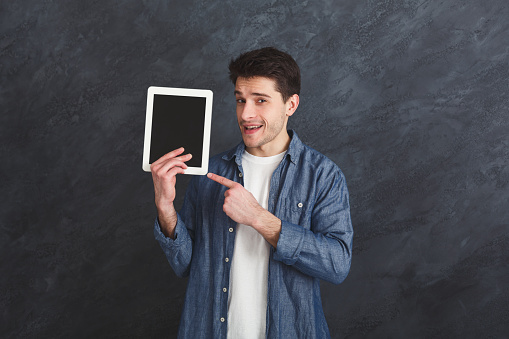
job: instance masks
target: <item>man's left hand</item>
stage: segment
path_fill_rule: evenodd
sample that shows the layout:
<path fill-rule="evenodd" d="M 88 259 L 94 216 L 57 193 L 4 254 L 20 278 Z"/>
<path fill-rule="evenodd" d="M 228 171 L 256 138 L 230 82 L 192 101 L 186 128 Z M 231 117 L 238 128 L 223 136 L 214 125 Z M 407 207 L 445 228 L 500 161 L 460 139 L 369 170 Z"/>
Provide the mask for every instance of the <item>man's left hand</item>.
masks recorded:
<path fill-rule="evenodd" d="M 228 188 L 225 194 L 225 198 L 223 207 L 223 211 L 232 219 L 237 223 L 250 226 L 254 228 L 275 248 L 279 237 L 279 233 L 281 229 L 281 220 L 276 217 L 261 206 L 257 201 L 254 196 L 239 183 L 233 181 L 213 173 L 208 173 L 207 177 Z"/>
<path fill-rule="evenodd" d="M 225 193 L 225 198 L 223 208 L 224 212 L 232 219 L 238 223 L 251 226 L 255 224 L 257 216 L 265 211 L 259 204 L 253 195 L 239 183 L 233 181 L 218 175 L 212 173 L 208 173 L 207 176 L 211 179 L 228 188 L 229 188 Z"/>

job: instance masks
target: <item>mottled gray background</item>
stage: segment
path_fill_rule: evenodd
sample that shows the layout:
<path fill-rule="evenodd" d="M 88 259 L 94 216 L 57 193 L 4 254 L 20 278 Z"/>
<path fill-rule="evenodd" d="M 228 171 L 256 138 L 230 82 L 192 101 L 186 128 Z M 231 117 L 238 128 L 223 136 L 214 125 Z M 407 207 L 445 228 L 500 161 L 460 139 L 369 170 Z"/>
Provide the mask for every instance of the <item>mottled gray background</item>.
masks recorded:
<path fill-rule="evenodd" d="M 301 106 L 290 122 L 303 140 L 334 160 L 345 172 L 351 196 L 351 209 L 355 232 L 353 261 L 349 277 L 339 287 L 324 283 L 321 296 L 333 338 L 507 338 L 509 313 L 509 121 L 509 6 L 506 0 L 256 1 L 225 0 L 197 1 L 13 1 L 0 2 L 0 176 L 1 180 L 0 287 L 0 336 L 10 338 L 78 338 L 175 337 L 187 281 L 174 275 L 152 234 L 155 211 L 151 175 L 141 170 L 147 87 L 152 85 L 212 89 L 214 93 L 211 153 L 217 153 L 236 144 L 240 139 L 234 116 L 233 86 L 228 81 L 227 66 L 229 59 L 249 49 L 273 45 L 292 54 L 302 68 Z M 182 195 L 189 178 L 179 177 L 178 191 Z"/>

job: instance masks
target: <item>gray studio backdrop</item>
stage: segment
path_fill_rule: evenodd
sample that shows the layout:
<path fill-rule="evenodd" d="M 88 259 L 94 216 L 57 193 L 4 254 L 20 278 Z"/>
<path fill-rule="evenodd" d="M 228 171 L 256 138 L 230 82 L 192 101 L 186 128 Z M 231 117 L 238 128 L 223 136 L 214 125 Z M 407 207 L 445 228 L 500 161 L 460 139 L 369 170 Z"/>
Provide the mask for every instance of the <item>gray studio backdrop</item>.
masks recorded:
<path fill-rule="evenodd" d="M 211 154 L 236 145 L 241 138 L 235 122 L 233 88 L 226 73 L 229 59 L 246 50 L 273 45 L 294 55 L 302 70 L 301 105 L 289 123 L 306 143 L 333 159 L 347 175 L 355 234 L 352 267 L 349 277 L 339 286 L 323 283 L 321 297 L 333 338 L 508 338 L 509 328 L 509 190 L 509 102 L 509 7 L 506 0 L 256 1 L 32 1 L 1 1 L 0 6 L 0 151 L 1 155 L 0 236 L 0 337 L 5 338 L 146 338 L 175 337 L 187 281 L 174 275 L 152 234 L 155 212 L 151 175 L 141 170 L 146 97 L 150 85 L 212 89 L 214 94 Z M 178 178 L 179 206 L 189 177 Z"/>

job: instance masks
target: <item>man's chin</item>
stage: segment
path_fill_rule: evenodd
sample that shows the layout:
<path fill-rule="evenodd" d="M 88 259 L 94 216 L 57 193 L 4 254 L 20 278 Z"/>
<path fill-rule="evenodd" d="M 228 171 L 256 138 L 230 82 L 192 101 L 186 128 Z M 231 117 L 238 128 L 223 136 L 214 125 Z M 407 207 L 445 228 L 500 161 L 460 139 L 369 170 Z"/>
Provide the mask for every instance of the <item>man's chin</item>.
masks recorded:
<path fill-rule="evenodd" d="M 244 143 L 247 148 L 255 148 L 260 146 L 263 144 L 257 137 L 256 139 L 252 137 L 244 135 L 243 136 L 243 141 Z"/>
<path fill-rule="evenodd" d="M 259 145 L 255 142 L 244 139 L 244 143 L 247 148 L 252 148 L 259 147 Z"/>

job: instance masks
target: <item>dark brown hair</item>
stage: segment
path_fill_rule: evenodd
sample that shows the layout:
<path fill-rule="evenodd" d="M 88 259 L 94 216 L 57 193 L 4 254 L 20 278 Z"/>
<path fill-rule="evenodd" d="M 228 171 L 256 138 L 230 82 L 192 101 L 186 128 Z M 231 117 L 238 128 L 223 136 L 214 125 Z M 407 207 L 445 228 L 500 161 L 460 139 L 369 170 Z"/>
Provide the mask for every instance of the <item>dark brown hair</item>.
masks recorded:
<path fill-rule="evenodd" d="M 246 78 L 250 78 L 258 76 L 268 78 L 274 80 L 276 84 L 276 90 L 281 93 L 284 103 L 294 94 L 300 95 L 300 70 L 294 59 L 288 54 L 270 46 L 241 54 L 237 59 L 232 59 L 229 65 L 230 78 L 235 86 L 238 77 Z"/>

